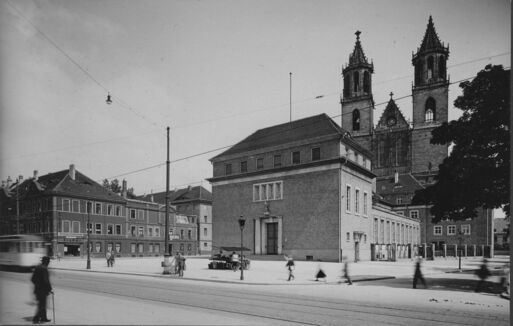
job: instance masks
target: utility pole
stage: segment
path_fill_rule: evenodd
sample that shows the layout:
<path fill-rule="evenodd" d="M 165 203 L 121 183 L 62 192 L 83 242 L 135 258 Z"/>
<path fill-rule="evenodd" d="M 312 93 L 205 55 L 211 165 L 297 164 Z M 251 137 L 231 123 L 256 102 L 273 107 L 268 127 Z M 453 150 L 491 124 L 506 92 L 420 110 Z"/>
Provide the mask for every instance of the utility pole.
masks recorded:
<path fill-rule="evenodd" d="M 88 215 L 87 228 L 87 249 L 86 247 L 87 253 L 87 262 L 86 269 L 91 269 L 90 252 L 90 237 L 91 227 L 90 218 L 91 204 L 90 202 L 86 202 L 86 206 Z"/>
<path fill-rule="evenodd" d="M 165 208 L 165 233 L 164 231 L 165 239 L 164 244 L 165 248 L 164 261 L 163 265 L 164 269 L 163 274 L 170 274 L 170 268 L 169 259 L 170 255 L 169 248 L 169 185 L 170 177 L 169 140 L 170 127 L 168 125 L 167 130 L 167 150 L 166 173 L 166 185 Z"/>

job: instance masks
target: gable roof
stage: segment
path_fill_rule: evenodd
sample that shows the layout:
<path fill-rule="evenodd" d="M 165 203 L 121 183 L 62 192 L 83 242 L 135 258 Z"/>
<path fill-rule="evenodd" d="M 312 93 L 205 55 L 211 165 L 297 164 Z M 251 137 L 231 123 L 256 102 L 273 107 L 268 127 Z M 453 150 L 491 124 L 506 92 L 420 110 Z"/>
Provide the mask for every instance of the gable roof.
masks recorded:
<path fill-rule="evenodd" d="M 68 169 L 56 172 L 47 174 L 39 177 L 37 180 L 33 178 L 28 179 L 21 183 L 18 189 L 20 196 L 29 195 L 30 193 L 55 194 L 67 196 L 84 197 L 94 199 L 116 202 L 125 202 L 125 199 L 117 194 L 105 188 L 101 185 L 78 171 L 75 170 L 75 180 L 71 179 Z"/>
<path fill-rule="evenodd" d="M 179 201 L 203 201 L 212 202 L 212 193 L 206 189 L 202 186 L 191 187 L 183 188 L 175 190 L 169 192 L 170 203 L 172 204 Z M 166 191 L 162 192 L 156 193 L 149 195 L 138 196 L 137 198 L 143 200 L 148 200 L 152 195 L 154 202 L 165 204 Z"/>
<path fill-rule="evenodd" d="M 345 133 L 343 129 L 338 126 L 331 118 L 324 113 L 317 115 L 257 130 L 252 134 L 222 153 L 210 159 L 211 161 L 217 158 L 228 155 L 241 153 L 259 149 L 306 139 L 330 135 L 337 136 L 341 136 Z"/>
<path fill-rule="evenodd" d="M 377 125 L 376 128 L 384 127 L 388 128 L 389 127 L 387 123 L 387 122 L 390 118 L 394 118 L 396 122 L 394 126 L 404 126 L 408 128 L 409 124 L 404 117 L 404 116 L 396 104 L 392 97 L 393 93 L 391 93 L 391 97 L 384 111 L 383 112 Z"/>
<path fill-rule="evenodd" d="M 403 174 L 398 174 L 398 183 L 395 184 L 394 175 L 385 177 L 377 178 L 376 183 L 376 192 L 381 196 L 410 193 L 413 193 L 417 190 L 425 188 L 420 183 L 413 175 L 409 173 Z"/>

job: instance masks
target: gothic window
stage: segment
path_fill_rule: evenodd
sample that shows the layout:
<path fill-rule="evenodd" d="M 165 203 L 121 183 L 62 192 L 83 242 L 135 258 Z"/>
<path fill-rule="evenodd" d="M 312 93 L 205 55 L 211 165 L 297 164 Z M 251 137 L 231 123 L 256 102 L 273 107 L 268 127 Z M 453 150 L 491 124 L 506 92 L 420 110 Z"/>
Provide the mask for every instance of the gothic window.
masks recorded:
<path fill-rule="evenodd" d="M 446 61 L 444 56 L 441 56 L 439 59 L 439 67 L 438 65 L 439 70 L 439 74 L 441 78 L 445 80 L 446 76 Z"/>
<path fill-rule="evenodd" d="M 428 80 L 432 78 L 433 78 L 434 68 L 434 60 L 433 56 L 429 56 L 427 62 L 427 78 Z"/>
<path fill-rule="evenodd" d="M 364 92 L 369 93 L 370 93 L 370 75 L 368 71 L 365 71 L 364 73 L 364 77 L 363 82 Z"/>
<path fill-rule="evenodd" d="M 422 61 L 420 60 L 416 63 L 415 68 L 415 85 L 417 85 L 421 84 L 422 76 Z"/>
<path fill-rule="evenodd" d="M 352 114 L 353 126 L 353 130 L 360 130 L 360 114 L 358 109 L 354 109 Z"/>
<path fill-rule="evenodd" d="M 354 92 L 358 92 L 359 80 L 359 72 L 357 71 L 354 72 L 353 81 L 353 86 Z"/>
<path fill-rule="evenodd" d="M 425 122 L 431 122 L 436 120 L 436 115 L 435 117 L 436 109 L 436 104 L 435 100 L 431 97 L 429 97 L 426 102 L 425 109 Z"/>
<path fill-rule="evenodd" d="M 343 91 L 344 93 L 344 97 L 349 97 L 350 91 L 350 79 L 348 74 L 344 76 L 344 87 Z"/>

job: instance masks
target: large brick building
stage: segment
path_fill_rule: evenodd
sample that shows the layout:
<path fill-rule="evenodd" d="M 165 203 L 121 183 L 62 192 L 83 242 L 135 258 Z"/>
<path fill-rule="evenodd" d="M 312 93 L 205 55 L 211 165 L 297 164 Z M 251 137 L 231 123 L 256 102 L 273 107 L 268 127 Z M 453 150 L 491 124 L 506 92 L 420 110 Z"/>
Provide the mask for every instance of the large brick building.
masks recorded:
<path fill-rule="evenodd" d="M 258 130 L 226 151 L 211 159 L 213 165 L 212 190 L 213 248 L 240 245 L 240 230 L 237 221 L 241 215 L 247 220 L 244 232 L 244 245 L 257 255 L 288 254 L 300 259 L 317 259 L 339 261 L 343 255 L 355 260 L 371 260 L 373 244 L 390 247 L 394 241 L 410 248 L 419 242 L 419 221 L 396 214 L 382 206 L 382 213 L 377 213 L 373 206 L 373 180 L 375 176 L 371 171 L 371 153 L 347 137 L 347 133 L 325 114 L 322 114 Z M 385 225 L 390 226 L 391 219 L 399 225 L 397 237 L 390 238 L 391 228 L 385 229 Z"/>
<path fill-rule="evenodd" d="M 410 206 L 415 191 L 433 183 L 438 171 L 438 167 L 448 155 L 448 145 L 434 145 L 430 143 L 432 131 L 448 120 L 448 99 L 449 81 L 446 62 L 449 56 L 449 49 L 440 40 L 435 30 L 433 21 L 430 16 L 428 24 L 420 46 L 412 56 L 412 64 L 414 68 L 414 79 L 412 87 L 412 121 L 407 121 L 393 99 L 393 93 L 376 126 L 373 115 L 375 109 L 372 90 L 372 75 L 375 67 L 365 56 L 360 39 L 360 32 L 356 33 L 357 37 L 353 52 L 349 55 L 349 62 L 342 70 L 344 85 L 341 101 L 342 116 L 341 120 L 342 128 L 350 132 L 353 140 L 372 153 L 373 165 L 372 171 L 377 177 L 377 185 L 376 192 L 392 205 L 398 213 L 420 220 L 422 225 L 421 243 L 434 244 L 439 251 L 445 245 L 460 244 L 493 247 L 493 210 L 480 210 L 477 218 L 460 221 L 443 221 L 437 224 L 432 224 L 429 206 Z"/>

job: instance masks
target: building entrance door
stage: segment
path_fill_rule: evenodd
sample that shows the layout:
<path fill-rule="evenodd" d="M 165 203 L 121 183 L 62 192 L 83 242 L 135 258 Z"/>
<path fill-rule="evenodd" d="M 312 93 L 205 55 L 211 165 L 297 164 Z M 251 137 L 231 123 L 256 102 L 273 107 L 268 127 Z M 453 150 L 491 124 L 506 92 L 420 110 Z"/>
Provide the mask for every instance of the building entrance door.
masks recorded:
<path fill-rule="evenodd" d="M 359 242 L 355 242 L 355 262 L 358 262 L 360 260 L 359 257 Z"/>
<path fill-rule="evenodd" d="M 64 247 L 64 255 L 67 256 L 79 256 L 80 254 L 80 245 L 65 244 Z"/>
<path fill-rule="evenodd" d="M 267 231 L 267 254 L 274 255 L 278 253 L 278 224 L 279 223 L 276 222 L 272 223 L 266 223 Z"/>

